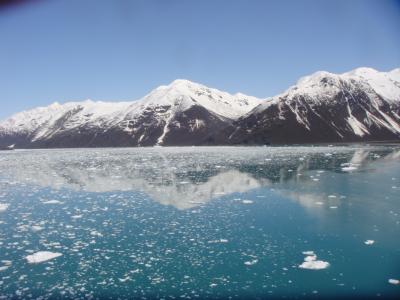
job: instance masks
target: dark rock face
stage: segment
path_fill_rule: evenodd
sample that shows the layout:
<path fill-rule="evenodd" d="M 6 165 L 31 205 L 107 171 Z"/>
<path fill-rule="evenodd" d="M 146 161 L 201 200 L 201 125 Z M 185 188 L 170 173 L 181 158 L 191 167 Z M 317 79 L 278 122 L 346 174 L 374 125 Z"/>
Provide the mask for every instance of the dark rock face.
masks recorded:
<path fill-rule="evenodd" d="M 208 111 L 204 108 L 200 106 L 192 106 L 190 109 L 178 114 L 168 126 L 168 131 L 165 136 L 163 145 L 168 146 L 179 146 L 202 145 L 209 142 L 210 137 L 225 128 L 231 124 L 231 120 L 223 118 Z"/>

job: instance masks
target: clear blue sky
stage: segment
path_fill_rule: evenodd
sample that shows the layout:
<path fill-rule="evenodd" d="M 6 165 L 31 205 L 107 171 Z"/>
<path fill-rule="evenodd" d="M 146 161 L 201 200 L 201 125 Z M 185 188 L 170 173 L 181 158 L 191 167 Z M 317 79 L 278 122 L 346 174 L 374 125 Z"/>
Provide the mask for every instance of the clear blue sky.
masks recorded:
<path fill-rule="evenodd" d="M 111 0 L 37 0 L 24 4 L 0 7 L 0 120 L 15 112 L 56 101 L 62 102 L 90 98 L 96 100 L 136 100 L 159 85 L 166 84 L 177 78 L 184 78 L 234 93 L 238 91 L 261 97 L 271 96 L 283 91 L 300 77 L 319 70 L 342 72 L 361 66 L 367 66 L 386 71 L 400 66 L 400 1 L 382 0 L 337 0 L 333 1 L 315 0 L 272 1 L 242 0 L 157 1 Z"/>

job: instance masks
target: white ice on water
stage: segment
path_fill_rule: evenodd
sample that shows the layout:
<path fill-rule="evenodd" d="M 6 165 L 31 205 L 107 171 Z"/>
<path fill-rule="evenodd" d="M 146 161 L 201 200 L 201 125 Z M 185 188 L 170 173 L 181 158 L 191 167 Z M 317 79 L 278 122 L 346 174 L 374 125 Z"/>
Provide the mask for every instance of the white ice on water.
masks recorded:
<path fill-rule="evenodd" d="M 303 263 L 299 265 L 299 268 L 306 269 L 315 270 L 319 270 L 328 268 L 330 266 L 329 262 L 324 261 L 320 260 L 317 260 L 317 255 L 313 252 L 315 251 L 304 251 L 303 254 L 306 255 L 306 256 Z"/>
<path fill-rule="evenodd" d="M 9 205 L 10 204 L 4 203 L 0 203 L 0 212 L 2 212 L 6 211 Z"/>
<path fill-rule="evenodd" d="M 46 204 L 62 204 L 64 203 L 58 200 L 47 200 L 49 201 L 44 201 L 41 203 Z"/>
<path fill-rule="evenodd" d="M 366 240 L 364 243 L 364 244 L 369 245 L 371 245 L 375 243 L 375 241 L 373 240 Z"/>
<path fill-rule="evenodd" d="M 40 251 L 30 255 L 26 256 L 26 261 L 27 259 L 28 263 L 34 264 L 44 262 L 50 260 L 51 260 L 60 256 L 62 256 L 62 253 L 56 252 L 44 251 Z"/>
<path fill-rule="evenodd" d="M 400 280 L 394 279 L 390 279 L 387 281 L 391 284 L 396 285 L 400 285 Z"/>

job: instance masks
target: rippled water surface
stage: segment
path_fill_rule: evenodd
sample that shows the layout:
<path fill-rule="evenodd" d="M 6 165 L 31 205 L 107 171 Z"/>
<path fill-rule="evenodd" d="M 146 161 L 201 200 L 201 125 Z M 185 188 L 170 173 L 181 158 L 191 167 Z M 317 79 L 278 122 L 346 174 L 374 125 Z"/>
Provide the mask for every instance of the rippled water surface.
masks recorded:
<path fill-rule="evenodd" d="M 153 298 L 258 297 L 379 296 L 383 297 L 400 295 L 400 285 L 390 283 L 388 279 L 400 279 L 400 148 L 395 145 L 373 146 L 311 147 L 247 147 L 100 149 L 21 150 L 0 152 L 0 298 L 60 297 L 71 298 L 138 297 Z M 40 251 L 48 251 L 56 257 L 38 262 Z"/>

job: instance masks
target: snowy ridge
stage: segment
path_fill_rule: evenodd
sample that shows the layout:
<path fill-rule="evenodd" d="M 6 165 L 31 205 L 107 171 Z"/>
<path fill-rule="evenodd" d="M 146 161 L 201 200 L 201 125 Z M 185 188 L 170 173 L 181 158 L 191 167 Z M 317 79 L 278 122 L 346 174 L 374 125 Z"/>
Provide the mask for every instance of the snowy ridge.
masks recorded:
<path fill-rule="evenodd" d="M 140 100 L 129 102 L 104 102 L 88 100 L 81 102 L 68 102 L 64 104 L 54 103 L 46 107 L 41 107 L 18 113 L 0 123 L 0 136 L 15 134 L 28 136 L 33 142 L 51 138 L 61 132 L 75 129 L 79 131 L 81 127 L 100 129 L 105 131 L 116 126 L 122 128 L 127 132 L 135 133 L 135 128 L 129 128 L 129 124 L 143 122 L 139 119 L 149 112 L 153 112 L 157 125 L 164 128 L 162 135 L 158 139 L 158 144 L 162 144 L 164 137 L 169 130 L 168 126 L 176 114 L 184 111 L 196 105 L 202 107 L 223 119 L 236 119 L 259 104 L 261 100 L 256 98 L 240 94 L 233 95 L 186 80 L 175 80 L 170 85 L 158 87 Z"/>
<path fill-rule="evenodd" d="M 277 114 L 281 120 L 286 120 L 288 110 L 295 116 L 296 121 L 308 131 L 316 130 L 311 127 L 311 118 L 318 118 L 325 122 L 330 122 L 329 126 L 334 130 L 339 139 L 343 138 L 348 130 L 358 137 L 367 137 L 372 135 L 371 128 L 374 130 L 381 129 L 387 130 L 396 135 L 400 135 L 400 69 L 395 69 L 389 72 L 380 72 L 371 68 L 360 68 L 341 74 L 320 71 L 308 76 L 302 77 L 298 82 L 283 93 L 268 99 L 242 118 L 248 118 L 255 114 L 261 114 L 274 108 L 278 110 Z M 341 119 L 333 113 L 334 109 Z M 346 125 L 340 124 L 345 119 Z"/>
<path fill-rule="evenodd" d="M 183 79 L 177 79 L 167 86 L 160 86 L 138 101 L 133 103 L 130 108 L 134 112 L 141 110 L 137 108 L 164 106 L 168 106 L 172 105 L 177 107 L 177 111 L 183 111 L 194 105 L 200 105 L 213 112 L 221 116 L 232 119 L 236 119 L 249 111 L 259 104 L 261 100 L 257 98 L 238 93 L 234 95 L 214 89 L 206 87 L 206 86 Z"/>
<path fill-rule="evenodd" d="M 15 148 L 44 147 L 92 147 L 115 146 L 200 145 L 253 143 L 257 144 L 276 143 L 334 142 L 371 140 L 400 140 L 400 68 L 387 72 L 380 72 L 371 68 L 359 68 L 349 72 L 338 74 L 322 71 L 304 77 L 282 94 L 263 100 L 239 93 L 231 94 L 183 79 L 176 80 L 168 85 L 158 87 L 140 100 L 129 102 L 96 102 L 89 100 L 81 102 L 56 103 L 16 114 L 0 123 L 0 149 L 15 144 Z"/>

